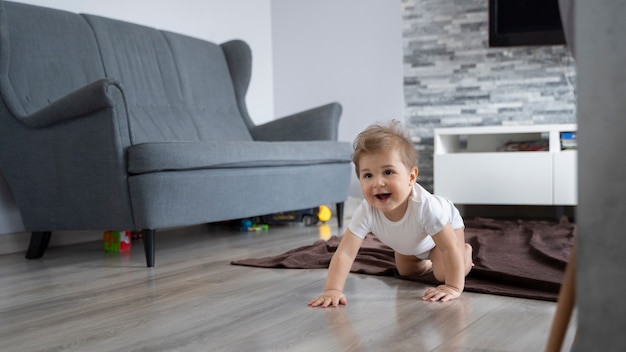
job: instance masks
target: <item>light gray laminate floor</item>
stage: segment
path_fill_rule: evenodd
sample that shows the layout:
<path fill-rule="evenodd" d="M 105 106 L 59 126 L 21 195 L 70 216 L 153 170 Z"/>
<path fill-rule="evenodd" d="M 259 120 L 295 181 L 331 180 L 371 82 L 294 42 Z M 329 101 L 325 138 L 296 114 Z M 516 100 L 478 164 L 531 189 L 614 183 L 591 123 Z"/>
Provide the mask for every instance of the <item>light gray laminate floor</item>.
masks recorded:
<path fill-rule="evenodd" d="M 299 246 L 311 244 L 319 238 L 319 227 L 273 226 L 265 233 L 246 233 L 216 225 L 206 225 L 157 233 L 156 268 L 146 268 L 142 242 L 135 243 L 129 255 L 106 254 L 98 242 L 49 249 L 42 260 L 25 260 L 22 253 L 0 256 L 0 351 L 543 351 L 555 308 L 555 303 L 464 292 L 459 300 L 447 303 L 428 303 L 420 301 L 425 285 L 391 278 L 350 274 L 347 285 L 348 306 L 332 309 L 308 308 L 307 301 L 322 291 L 326 270 L 264 269 L 229 265 L 231 260 L 274 255 Z M 573 326 L 565 341 L 568 347 L 573 337 Z M 331 219 L 333 236 L 339 232 Z"/>

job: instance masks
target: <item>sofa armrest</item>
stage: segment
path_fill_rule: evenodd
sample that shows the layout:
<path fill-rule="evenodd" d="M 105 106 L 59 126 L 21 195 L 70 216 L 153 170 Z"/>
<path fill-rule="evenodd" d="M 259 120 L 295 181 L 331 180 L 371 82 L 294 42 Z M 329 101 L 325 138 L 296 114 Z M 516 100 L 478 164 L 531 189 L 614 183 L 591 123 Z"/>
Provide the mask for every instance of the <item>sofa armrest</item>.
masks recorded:
<path fill-rule="evenodd" d="M 17 118 L 26 126 L 33 128 L 40 128 L 45 127 L 91 114 L 100 110 L 113 107 L 115 104 L 111 95 L 108 90 L 112 85 L 121 90 L 120 84 L 115 81 L 107 79 L 102 79 L 87 85 L 61 98 L 31 115 Z"/>
<path fill-rule="evenodd" d="M 300 141 L 325 140 L 336 141 L 338 138 L 338 133 L 339 121 L 342 110 L 340 103 L 332 103 L 294 114 L 286 116 L 252 128 L 251 133 L 255 140 L 264 141 Z"/>
<path fill-rule="evenodd" d="M 128 188 L 127 158 L 126 151 L 131 142 L 129 119 L 122 89 L 117 83 L 107 80 L 101 80 L 85 86 L 73 92 L 32 114 L 25 116 L 8 115 L 0 116 L 0 130 L 2 134 L 0 153 L 0 165 L 18 205 L 26 231 L 74 230 L 118 228 L 134 228 Z"/>

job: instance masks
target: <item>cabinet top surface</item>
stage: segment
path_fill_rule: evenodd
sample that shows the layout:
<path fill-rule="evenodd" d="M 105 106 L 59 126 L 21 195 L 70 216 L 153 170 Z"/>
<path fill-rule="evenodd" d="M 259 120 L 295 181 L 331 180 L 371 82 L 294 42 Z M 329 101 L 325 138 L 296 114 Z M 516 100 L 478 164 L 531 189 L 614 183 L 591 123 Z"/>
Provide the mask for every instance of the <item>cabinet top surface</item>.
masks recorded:
<path fill-rule="evenodd" d="M 485 126 L 463 127 L 441 128 L 434 129 L 435 135 L 448 135 L 471 134 L 490 134 L 513 133 L 529 133 L 558 131 L 568 132 L 577 131 L 577 124 L 544 124 L 542 125 L 514 125 L 504 126 L 500 125 L 496 126 Z"/>

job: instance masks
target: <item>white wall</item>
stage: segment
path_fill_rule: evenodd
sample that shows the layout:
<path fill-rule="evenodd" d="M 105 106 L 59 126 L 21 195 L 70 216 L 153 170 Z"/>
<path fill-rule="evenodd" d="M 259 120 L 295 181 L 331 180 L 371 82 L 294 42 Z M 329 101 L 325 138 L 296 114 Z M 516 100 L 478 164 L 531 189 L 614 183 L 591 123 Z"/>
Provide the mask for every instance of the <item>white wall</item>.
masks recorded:
<path fill-rule="evenodd" d="M 402 9 L 400 0 L 272 0 L 272 30 L 274 54 L 274 86 L 275 112 L 279 116 L 333 101 L 341 102 L 343 109 L 340 125 L 339 139 L 351 142 L 361 130 L 373 122 L 392 119 L 403 120 L 404 97 L 403 91 Z M 361 193 L 354 175 L 350 195 L 360 197 Z"/>

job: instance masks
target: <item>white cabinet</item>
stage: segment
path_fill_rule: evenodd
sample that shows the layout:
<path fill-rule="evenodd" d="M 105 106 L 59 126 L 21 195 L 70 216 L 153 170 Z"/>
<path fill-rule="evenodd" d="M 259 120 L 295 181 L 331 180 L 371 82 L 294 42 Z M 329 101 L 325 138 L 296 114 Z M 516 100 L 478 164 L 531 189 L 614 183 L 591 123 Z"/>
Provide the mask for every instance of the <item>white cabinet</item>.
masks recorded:
<path fill-rule="evenodd" d="M 564 205 L 577 205 L 577 150 L 562 150 L 561 138 L 563 133 L 575 132 L 578 127 L 574 124 L 555 125 L 494 126 L 435 129 L 434 142 L 434 193 L 444 196 L 459 204 Z M 509 151 L 499 151 L 506 145 L 510 146 Z M 537 151 L 526 151 L 530 149 L 541 149 Z"/>

